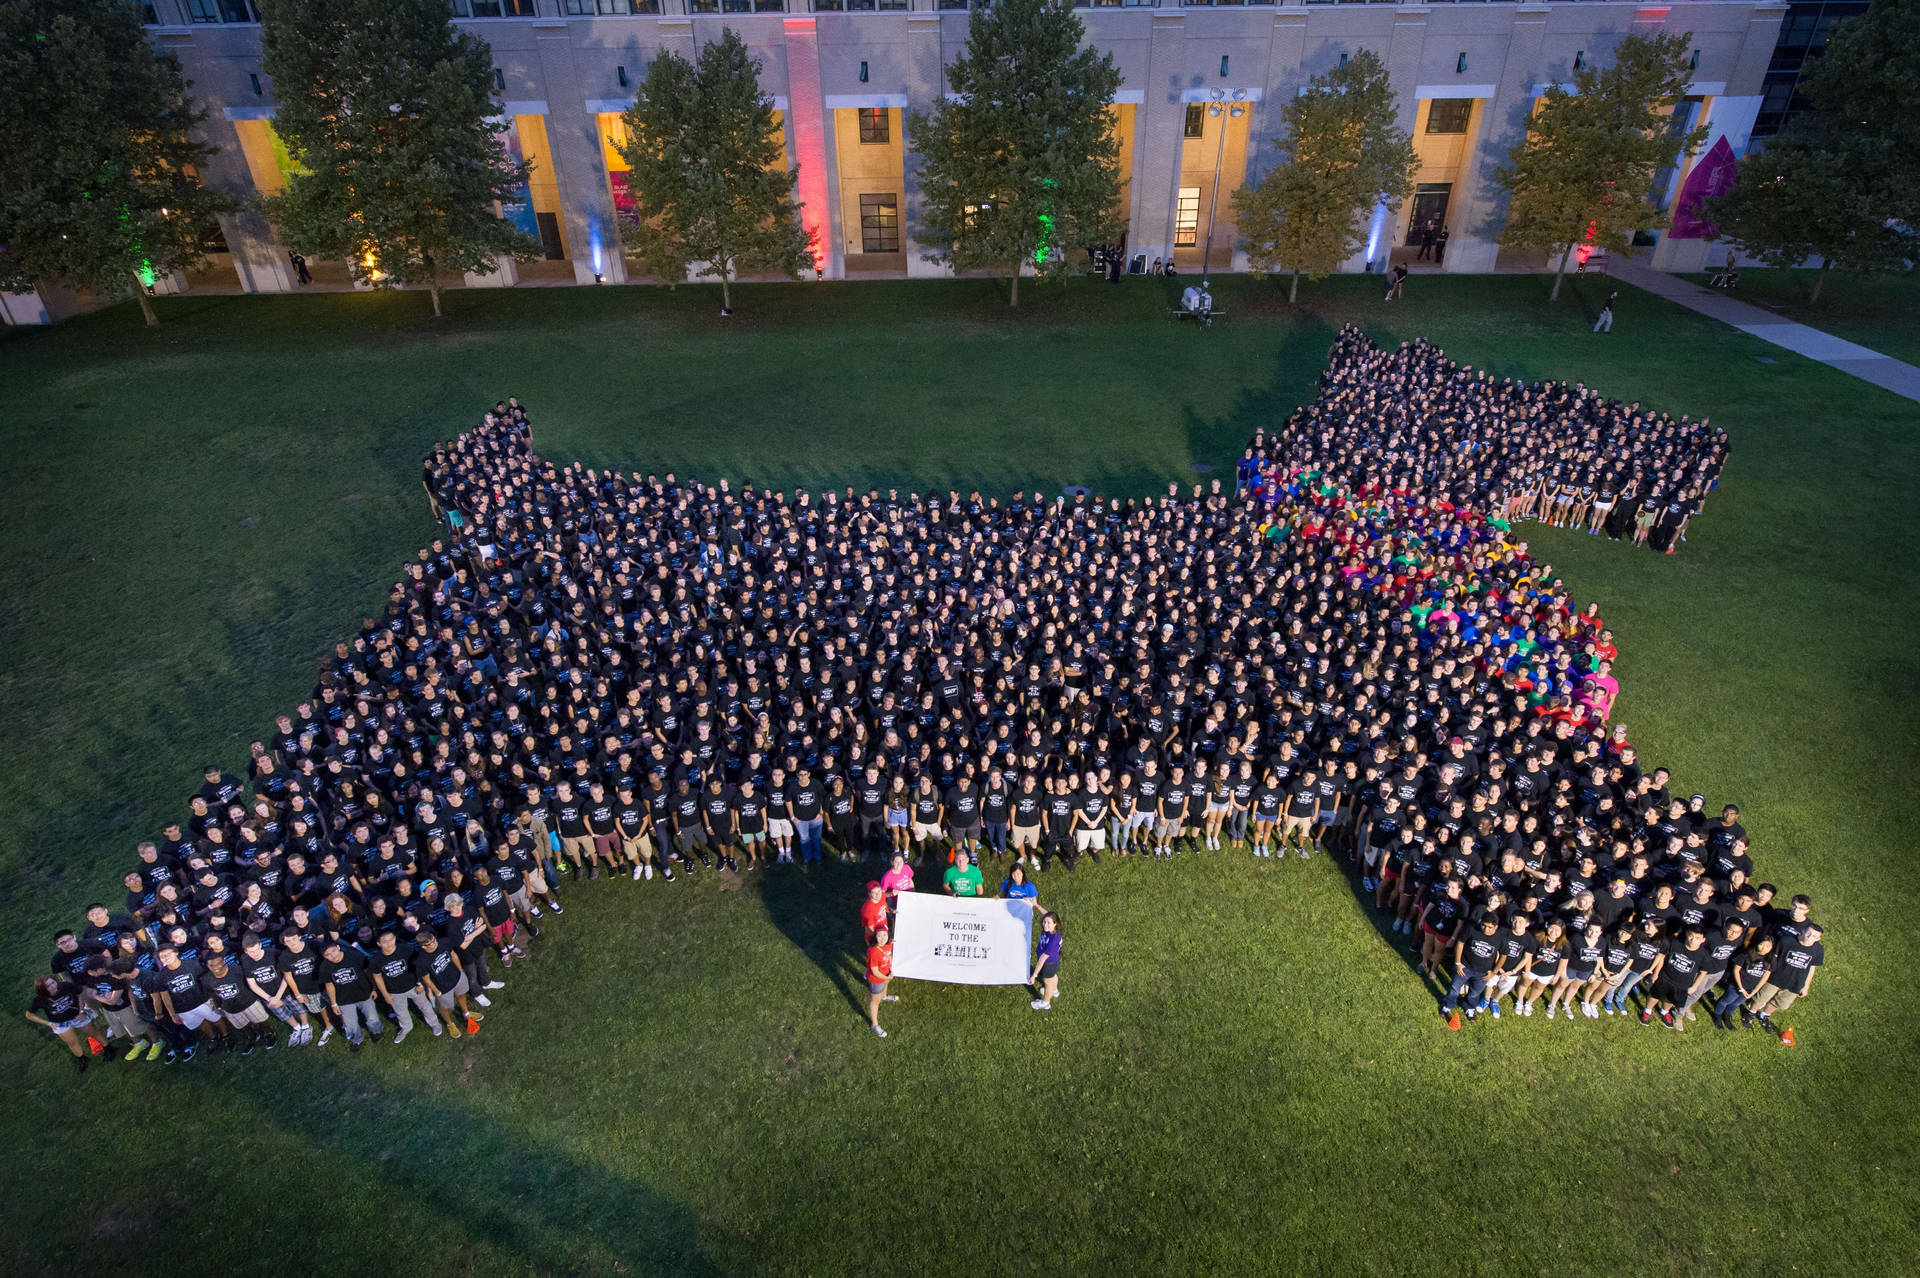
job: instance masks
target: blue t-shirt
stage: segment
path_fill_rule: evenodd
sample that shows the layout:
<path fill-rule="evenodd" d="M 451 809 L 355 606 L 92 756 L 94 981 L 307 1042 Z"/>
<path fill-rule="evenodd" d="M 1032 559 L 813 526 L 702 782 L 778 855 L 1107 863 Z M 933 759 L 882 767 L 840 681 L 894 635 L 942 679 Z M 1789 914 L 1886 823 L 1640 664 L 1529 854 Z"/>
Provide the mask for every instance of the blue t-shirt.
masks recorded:
<path fill-rule="evenodd" d="M 1032 899 L 1037 898 L 1037 886 L 1030 882 L 1013 883 L 1009 878 L 1004 880 L 999 890 L 1001 898 L 1016 899 Z"/>

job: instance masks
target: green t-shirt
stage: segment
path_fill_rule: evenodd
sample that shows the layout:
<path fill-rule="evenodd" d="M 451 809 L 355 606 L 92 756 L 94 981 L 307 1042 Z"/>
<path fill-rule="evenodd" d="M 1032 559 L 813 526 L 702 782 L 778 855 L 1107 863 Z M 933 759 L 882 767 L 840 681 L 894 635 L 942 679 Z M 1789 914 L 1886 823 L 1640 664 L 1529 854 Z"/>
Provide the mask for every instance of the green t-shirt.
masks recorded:
<path fill-rule="evenodd" d="M 968 897 L 981 896 L 983 889 L 983 876 L 978 868 L 970 865 L 964 870 L 956 865 L 945 871 L 944 884 L 957 896 Z"/>

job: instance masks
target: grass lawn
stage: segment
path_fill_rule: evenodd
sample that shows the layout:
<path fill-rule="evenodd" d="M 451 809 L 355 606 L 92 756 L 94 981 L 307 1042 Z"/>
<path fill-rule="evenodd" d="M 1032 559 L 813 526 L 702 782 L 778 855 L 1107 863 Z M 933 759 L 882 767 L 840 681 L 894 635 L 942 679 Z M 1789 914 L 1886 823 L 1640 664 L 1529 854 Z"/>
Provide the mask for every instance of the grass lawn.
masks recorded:
<path fill-rule="evenodd" d="M 1871 278 L 1835 271 L 1829 273 L 1818 304 L 1808 304 L 1818 270 L 1751 268 L 1740 269 L 1740 284 L 1733 297 L 1910 363 L 1920 364 L 1920 270 Z M 1712 274 L 1686 275 L 1696 283 L 1705 284 Z"/>
<path fill-rule="evenodd" d="M 419 295 L 162 299 L 157 332 L 124 309 L 0 340 L 7 484 L 0 569 L 0 973 L 17 1000 L 87 899 L 114 899 L 134 842 L 180 812 L 206 761 L 231 767 L 311 685 L 315 658 L 380 606 L 402 560 L 434 532 L 418 484 L 420 454 L 508 392 L 528 403 L 546 456 L 757 482 L 1152 492 L 1229 466 L 1247 435 L 1309 398 L 1337 326 L 1357 317 L 1382 341 L 1422 335 L 1499 374 L 1564 377 L 1726 425 L 1735 442 L 1724 483 L 1675 557 L 1541 529 L 1531 539 L 1620 634 L 1621 719 L 1678 790 L 1742 804 L 1763 876 L 1814 896 L 1831 957 L 1788 1050 L 1756 1034 L 1674 1033 L 1613 1021 L 1440 1027 L 1431 995 L 1330 862 L 1113 864 L 1041 883 L 1070 930 L 1063 1000 L 1039 1017 L 1018 991 L 905 985 L 882 1044 L 853 1010 L 853 872 L 690 884 L 583 884 L 474 1040 L 97 1070 L 76 1080 L 50 1037 L 17 1019 L 0 1046 L 13 1097 L 0 1119 L 0 1270 L 21 1274 L 193 1266 L 203 1272 L 952 1273 L 1908 1274 L 1920 1241 L 1920 1124 L 1915 1117 L 1920 656 L 1912 514 L 1920 504 L 1920 408 L 1649 296 L 1613 335 L 1586 331 L 1611 280 L 1572 280 L 1557 307 L 1534 277 L 1418 278 L 1392 307 L 1369 279 L 1304 284 L 1298 309 L 1277 285 L 1223 279 L 1215 296 L 1234 316 L 1206 333 L 1165 321 L 1160 281 L 1028 290 L 1010 314 L 991 283 L 746 287 L 728 324 L 707 289 L 457 292 L 437 327 Z"/>

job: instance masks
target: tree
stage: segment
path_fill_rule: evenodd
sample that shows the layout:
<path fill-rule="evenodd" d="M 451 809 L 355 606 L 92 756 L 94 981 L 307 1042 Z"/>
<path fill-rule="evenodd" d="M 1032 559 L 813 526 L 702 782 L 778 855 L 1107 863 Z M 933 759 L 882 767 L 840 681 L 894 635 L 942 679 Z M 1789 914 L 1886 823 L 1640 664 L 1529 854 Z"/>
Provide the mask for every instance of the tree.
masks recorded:
<path fill-rule="evenodd" d="M 778 272 L 797 279 L 818 250 L 798 221 L 799 204 L 793 199 L 799 171 L 780 168 L 786 150 L 771 99 L 759 86 L 760 65 L 733 29 L 726 28 L 719 39 L 701 48 L 694 63 L 666 50 L 652 65 L 624 117 L 629 138 L 619 149 L 631 168 L 629 181 L 636 208 L 621 232 L 646 260 L 653 274 L 676 282 L 685 279 L 691 266 L 697 275 L 720 278 L 723 296 L 722 315 L 731 314 L 730 280 L 742 270 Z"/>
<path fill-rule="evenodd" d="M 274 80 L 279 102 L 274 124 L 294 165 L 283 193 L 262 199 L 262 210 L 291 245 L 310 255 L 348 260 L 354 278 L 377 287 L 426 284 L 436 317 L 442 313 L 442 279 L 449 273 L 492 271 L 501 255 L 528 260 L 539 255 L 537 246 L 500 217 L 497 205 L 526 181 L 527 166 L 509 160 L 502 135 L 508 127 L 491 98 L 492 61 L 486 42 L 452 28 L 449 0 L 264 0 L 262 33 L 263 67 Z"/>
<path fill-rule="evenodd" d="M 0 287 L 28 292 L 46 280 L 115 295 L 131 283 L 147 325 L 158 325 L 147 290 L 157 277 L 202 263 L 207 227 L 232 202 L 201 185 L 197 171 L 213 151 L 190 136 L 205 113 L 192 110 L 179 64 L 147 44 L 137 8 L 122 0 L 0 0 Z"/>
<path fill-rule="evenodd" d="M 1810 300 L 1817 303 L 1830 266 L 1870 275 L 1903 268 L 1920 257 L 1920 160 L 1912 141 L 1920 135 L 1920 5 L 1879 0 L 1865 13 L 1837 25 L 1822 57 L 1811 61 L 1801 83 L 1812 108 L 1792 115 L 1782 133 L 1745 159 L 1733 188 L 1702 211 L 1724 238 L 1774 266 L 1788 267 L 1818 256 L 1822 260 Z"/>
<path fill-rule="evenodd" d="M 1110 55 L 1082 47 L 1083 23 L 1063 0 L 998 0 L 971 12 L 967 48 L 945 69 L 949 93 L 928 113 L 912 113 L 907 124 L 921 163 L 921 225 L 914 238 L 931 250 L 926 257 L 964 271 L 993 267 L 1007 269 L 1012 277 L 1010 305 L 1017 305 L 1020 270 L 1030 262 L 1038 276 L 1056 275 L 1067 269 L 1069 248 L 1113 242 L 1123 227 L 1118 141 L 1110 108 L 1122 78 Z"/>
<path fill-rule="evenodd" d="M 1292 272 L 1289 300 L 1295 302 L 1301 274 L 1316 280 L 1332 272 L 1364 243 L 1366 222 L 1379 204 L 1396 204 L 1412 193 L 1419 162 L 1409 135 L 1398 127 L 1396 99 L 1384 64 L 1374 52 L 1361 49 L 1342 67 L 1318 76 L 1283 108 L 1283 134 L 1274 143 L 1287 157 L 1256 185 L 1236 192 L 1233 201 L 1242 242 L 1254 272 L 1260 276 L 1284 267 Z"/>
<path fill-rule="evenodd" d="M 1551 85 L 1531 119 L 1526 136 L 1509 151 L 1509 163 L 1496 171 L 1496 179 L 1509 195 L 1506 225 L 1497 239 L 1506 247 L 1559 252 L 1551 298 L 1557 299 L 1568 260 L 1577 244 L 1626 253 L 1636 233 L 1665 226 L 1668 220 L 1652 201 L 1655 177 L 1701 144 L 1707 129 L 1671 129 L 1670 111 L 1685 95 L 1691 78 L 1690 35 L 1627 35 L 1618 45 L 1613 63 L 1604 69 L 1589 64 L 1575 71 L 1575 89 Z"/>

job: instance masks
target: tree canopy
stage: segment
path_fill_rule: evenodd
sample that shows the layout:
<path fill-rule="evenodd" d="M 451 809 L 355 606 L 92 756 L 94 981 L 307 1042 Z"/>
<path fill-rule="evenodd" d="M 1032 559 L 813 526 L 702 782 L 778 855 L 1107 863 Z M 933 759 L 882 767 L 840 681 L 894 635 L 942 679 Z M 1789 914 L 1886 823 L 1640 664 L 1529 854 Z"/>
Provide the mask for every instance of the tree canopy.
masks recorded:
<path fill-rule="evenodd" d="M 1364 244 L 1367 220 L 1378 205 L 1396 203 L 1412 193 L 1418 161 L 1410 136 L 1397 125 L 1397 104 L 1384 63 L 1371 50 L 1359 50 L 1342 67 L 1314 77 L 1304 91 L 1282 108 L 1283 132 L 1274 144 L 1286 157 L 1257 184 L 1234 193 L 1234 205 L 1239 231 L 1253 271 L 1261 275 L 1283 269 L 1291 271 L 1290 300 L 1296 300 L 1299 276 L 1318 279 L 1334 271 Z"/>
<path fill-rule="evenodd" d="M 1904 268 L 1920 256 L 1920 19 L 1920 5 L 1879 0 L 1865 13 L 1837 25 L 1822 56 L 1811 61 L 1800 82 L 1812 108 L 1792 115 L 1782 132 L 1744 160 L 1733 188 L 1703 210 L 1723 238 L 1774 266 L 1791 266 L 1817 256 L 1822 261 L 1811 299 L 1817 301 L 1830 266 L 1868 275 Z"/>
<path fill-rule="evenodd" d="M 636 209 L 621 231 L 656 276 L 678 283 L 692 272 L 721 280 L 724 315 L 731 311 L 730 282 L 740 271 L 777 272 L 796 279 L 826 247 L 812 244 L 798 219 L 800 204 L 794 199 L 799 167 L 782 168 L 785 146 L 772 100 L 759 86 L 760 67 L 736 32 L 726 27 L 718 39 L 702 47 L 692 63 L 668 49 L 654 61 L 624 116 L 628 137 L 618 148 L 632 169 L 628 178 Z"/>
<path fill-rule="evenodd" d="M 263 68 L 273 78 L 278 100 L 274 126 L 295 165 L 283 193 L 261 200 L 263 210 L 289 244 L 310 255 L 348 260 L 355 279 L 376 286 L 425 284 L 440 315 L 442 280 L 449 274 L 491 272 L 501 255 L 531 260 L 539 248 L 499 216 L 498 201 L 511 198 L 527 177 L 527 166 L 509 159 L 503 136 L 508 126 L 491 97 L 493 74 L 487 43 L 452 26 L 449 0 L 265 0 L 262 17 Z"/>
<path fill-rule="evenodd" d="M 929 112 L 910 115 L 907 128 L 920 161 L 921 217 L 913 238 L 930 250 L 926 256 L 961 272 L 996 267 L 1012 275 L 1011 304 L 1017 305 L 1019 275 L 1028 265 L 1041 277 L 1063 272 L 1073 249 L 1115 242 L 1124 224 L 1118 146 L 1111 107 L 1122 78 L 1110 55 L 1082 47 L 1083 23 L 1063 0 L 996 0 L 971 12 L 967 48 L 945 69 L 949 92 Z"/>
<path fill-rule="evenodd" d="M 1691 79 L 1689 34 L 1634 35 L 1622 38 L 1609 65 L 1588 64 L 1576 70 L 1574 88 L 1551 85 L 1532 116 L 1526 136 L 1511 149 L 1508 163 L 1497 170 L 1496 179 L 1509 195 L 1506 223 L 1498 238 L 1505 247 L 1559 252 L 1552 295 L 1556 300 L 1566 265 L 1576 245 L 1626 252 L 1638 232 L 1666 226 L 1669 217 L 1653 202 L 1655 178 L 1704 141 L 1707 129 L 1673 130 L 1670 112 L 1685 96 Z"/>
<path fill-rule="evenodd" d="M 201 264 L 214 218 L 232 205 L 225 195 L 202 186 L 198 172 L 213 150 L 191 137 L 204 113 L 192 110 L 179 64 L 147 43 L 137 7 L 122 0 L 0 0 L 0 287 L 27 292 L 48 281 L 112 295 L 131 287 L 148 325 L 159 323 L 146 293 L 156 278 Z"/>

